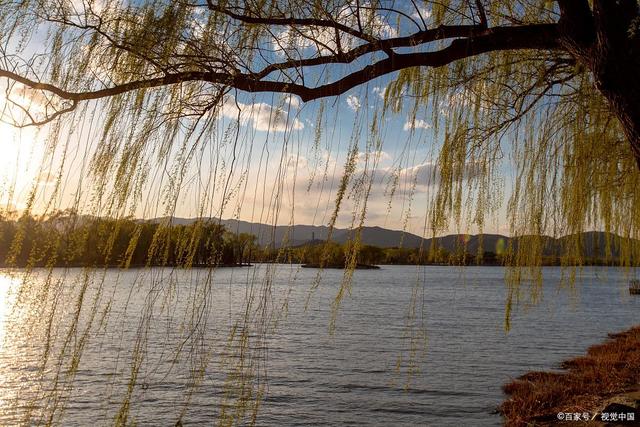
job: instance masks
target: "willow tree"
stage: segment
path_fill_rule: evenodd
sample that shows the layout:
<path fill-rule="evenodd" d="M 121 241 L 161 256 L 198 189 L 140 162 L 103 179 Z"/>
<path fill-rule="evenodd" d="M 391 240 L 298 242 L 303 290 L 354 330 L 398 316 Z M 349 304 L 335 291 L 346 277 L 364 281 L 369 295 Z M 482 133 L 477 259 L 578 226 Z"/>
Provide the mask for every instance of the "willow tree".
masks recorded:
<path fill-rule="evenodd" d="M 179 119 L 219 116 L 229 90 L 291 94 L 304 102 L 336 96 L 390 73 L 395 79 L 385 92 L 384 110 L 428 108 L 445 141 L 440 153 L 440 194 L 434 204 L 432 226 L 439 229 L 443 216 L 460 213 L 460 184 L 471 164 L 475 181 L 488 177 L 497 158 L 507 150 L 519 161 L 519 179 L 510 204 L 514 224 L 518 215 L 534 216 L 532 232 L 548 231 L 544 218 L 555 208 L 564 232 L 577 232 L 596 223 L 630 237 L 635 234 L 635 171 L 628 165 L 631 158 L 640 166 L 640 107 L 637 102 L 639 19 L 637 1 L 536 1 L 498 2 L 466 1 L 428 2 L 298 2 L 294 1 L 190 2 L 124 2 L 100 0 L 92 1 L 2 1 L 3 62 L 0 74 L 23 102 L 8 103 L 21 113 L 12 116 L 19 126 L 40 125 L 58 121 L 97 99 L 105 115 L 103 142 L 133 120 L 147 133 L 162 130 L 175 137 Z M 561 196 L 552 201 L 542 191 L 550 186 Z M 526 201 L 520 200 L 523 185 L 532 186 Z M 486 209 L 487 200 L 477 200 L 478 211 Z M 438 115 L 445 101 L 450 114 Z M 482 226 L 482 211 L 473 218 Z M 400 102 L 404 95 L 415 103 Z"/>
<path fill-rule="evenodd" d="M 126 208 L 129 198 L 138 199 L 151 163 L 162 164 L 176 146 L 179 158 L 187 162 L 233 103 L 233 93 L 271 93 L 290 98 L 270 107 L 272 126 L 293 126 L 285 112 L 292 99 L 318 103 L 318 133 L 326 126 L 324 100 L 338 97 L 386 78 L 393 80 L 385 89 L 375 88 L 385 98 L 376 117 L 403 112 L 416 124 L 418 115 L 431 115 L 438 163 L 432 175 L 437 184 L 429 209 L 427 228 L 435 235 L 448 227 L 451 221 L 472 223 L 482 231 L 488 216 L 503 202 L 501 163 L 507 157 L 516 171 L 507 203 L 512 234 L 523 234 L 509 261 L 515 264 L 540 264 L 543 248 L 542 234 L 577 236 L 566 244 L 567 261 L 580 263 L 580 231 L 599 228 L 621 235 L 628 244 L 622 245 L 622 263 L 629 264 L 638 260 L 632 238 L 639 238 L 640 96 L 640 14 L 636 0 L 400 1 L 301 1 L 297 0 L 195 1 L 128 1 L 106 0 L 0 1 L 1 77 L 5 80 L 7 101 L 3 116 L 17 126 L 46 127 L 51 148 L 61 144 L 61 132 L 71 130 L 79 118 L 98 114 L 101 135 L 93 153 L 92 170 L 99 200 L 108 186 L 114 189 L 107 214 Z M 334 225 L 343 199 L 354 179 L 358 145 L 351 145 L 329 225 Z M 180 164 L 171 170 L 167 214 L 175 206 L 185 169 Z M 372 188 L 370 181 L 357 180 L 362 212 L 353 224 L 361 226 L 366 216 L 366 200 Z M 379 148 L 381 119 L 371 126 L 373 153 Z M 261 393 L 240 388 L 238 399 L 243 402 Z M 126 422 L 129 394 L 123 405 L 119 421 Z M 348 286 L 348 272 L 336 303 Z"/>

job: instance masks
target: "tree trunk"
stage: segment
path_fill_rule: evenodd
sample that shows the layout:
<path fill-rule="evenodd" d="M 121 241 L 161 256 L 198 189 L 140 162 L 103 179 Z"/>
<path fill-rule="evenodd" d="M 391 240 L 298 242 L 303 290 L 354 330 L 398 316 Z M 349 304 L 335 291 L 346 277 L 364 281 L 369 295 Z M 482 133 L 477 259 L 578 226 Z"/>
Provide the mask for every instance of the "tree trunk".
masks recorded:
<path fill-rule="evenodd" d="M 600 0 L 594 2 L 594 21 L 596 38 L 589 52 L 588 64 L 593 74 L 596 86 L 607 100 L 612 111 L 620 121 L 631 147 L 633 154 L 640 170 L 640 17 L 637 0 Z"/>
<path fill-rule="evenodd" d="M 637 77 L 632 80 L 627 80 L 626 85 L 624 79 L 604 79 L 597 82 L 598 88 L 608 101 L 609 105 L 621 124 L 626 137 L 630 144 L 631 149 L 640 170 L 640 81 Z M 635 76 L 640 76 L 640 69 L 635 69 Z"/>

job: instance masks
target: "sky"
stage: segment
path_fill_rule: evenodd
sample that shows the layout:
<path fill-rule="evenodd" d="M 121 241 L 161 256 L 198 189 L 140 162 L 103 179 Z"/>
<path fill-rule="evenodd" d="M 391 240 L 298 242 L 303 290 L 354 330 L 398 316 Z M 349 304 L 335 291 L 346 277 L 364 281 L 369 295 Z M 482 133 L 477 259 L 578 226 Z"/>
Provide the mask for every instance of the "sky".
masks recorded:
<path fill-rule="evenodd" d="M 414 119 L 406 112 L 381 114 L 386 89 L 395 76 L 391 74 L 355 88 L 340 96 L 303 103 L 297 97 L 274 94 L 251 95 L 233 91 L 226 97 L 215 129 L 205 136 L 187 166 L 180 169 L 180 183 L 175 182 L 176 163 L 156 161 L 152 152 L 147 153 L 146 181 L 137 188 L 128 189 L 132 201 L 121 213 L 141 218 L 150 218 L 168 215 L 182 217 L 211 216 L 274 224 L 299 224 L 328 225 L 336 205 L 336 197 L 350 149 L 355 145 L 358 151 L 355 169 L 342 201 L 336 225 L 340 227 L 357 226 L 362 220 L 364 225 L 407 230 L 420 235 L 427 234 L 425 218 L 431 207 L 430 201 L 436 189 L 433 177 L 436 170 L 436 159 L 442 136 L 434 132 L 431 109 L 421 108 Z M 54 141 L 47 141 L 50 127 L 17 129 L 8 124 L 0 123 L 0 205 L 7 209 L 25 210 L 31 193 L 35 194 L 32 212 L 37 213 L 73 207 L 84 213 L 103 213 L 109 210 L 100 204 L 100 186 L 91 175 L 92 157 L 100 144 L 100 130 L 104 121 L 99 111 L 80 120 L 70 119 Z M 503 209 L 484 226 L 483 232 L 507 233 Z M 13 88 L 13 98 L 33 104 L 35 99 L 18 86 Z M 451 224 L 446 232 L 478 232 L 474 227 Z M 381 21 L 380 32 L 393 36 L 396 30 Z M 177 198 L 167 197 L 167 186 L 180 187 Z M 171 148 L 174 159 L 180 156 L 180 140 Z M 444 100 L 439 114 L 446 116 L 448 106 Z M 361 67 L 363 62 L 342 66 L 346 69 Z M 429 19 L 429 10 L 421 10 L 422 18 Z M 374 135 L 370 131 L 374 122 L 379 130 Z M 407 97 L 401 101 L 412 105 L 413 99 Z M 367 192 L 366 209 L 362 195 Z M 5 95 L 0 104 L 7 104 Z M 237 132 L 234 124 L 239 119 Z"/>
<path fill-rule="evenodd" d="M 429 235 L 425 220 L 435 188 L 434 175 L 440 136 L 436 135 L 426 109 L 420 110 L 413 121 L 406 113 L 380 113 L 386 87 L 394 76 L 373 81 L 335 98 L 324 100 L 321 135 L 317 139 L 318 112 L 322 101 L 302 103 L 294 96 L 284 98 L 278 94 L 251 95 L 240 93 L 229 96 L 225 102 L 216 131 L 207 136 L 183 175 L 184 181 L 175 204 L 169 207 L 162 201 L 164 188 L 168 181 L 167 165 L 153 165 L 143 191 L 142 201 L 126 213 L 135 217 L 148 218 L 172 215 L 179 217 L 213 216 L 273 224 L 297 224 L 328 225 L 336 205 L 336 196 L 351 144 L 358 146 L 356 167 L 342 203 L 336 225 L 342 227 L 357 226 L 362 219 L 362 194 L 356 183 L 364 176 L 372 176 L 363 225 L 406 230 L 421 235 Z M 90 174 L 91 157 L 99 141 L 100 118 L 80 122 L 83 126 L 61 132 L 53 151 L 47 147 L 47 129 L 26 128 L 19 130 L 6 123 L 0 124 L 0 201 L 5 208 L 24 209 L 31 191 L 36 188 L 35 212 L 76 206 L 81 212 L 91 205 L 96 192 Z M 483 231 L 505 233 L 504 218 L 495 217 L 487 224 Z M 225 134 L 240 117 L 236 148 L 225 139 Z M 452 225 L 446 232 L 477 232 L 476 228 Z M 55 197 L 51 198 L 59 172 L 63 187 Z M 380 130 L 372 137 L 370 130 L 375 116 Z"/>

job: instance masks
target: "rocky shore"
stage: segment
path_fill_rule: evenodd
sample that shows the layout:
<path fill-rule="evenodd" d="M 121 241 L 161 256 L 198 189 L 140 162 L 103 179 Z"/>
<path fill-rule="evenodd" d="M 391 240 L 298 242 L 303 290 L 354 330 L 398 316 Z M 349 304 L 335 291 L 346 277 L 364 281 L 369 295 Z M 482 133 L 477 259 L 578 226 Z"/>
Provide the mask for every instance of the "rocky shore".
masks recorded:
<path fill-rule="evenodd" d="M 589 347 L 586 355 L 566 361 L 561 365 L 562 372 L 530 372 L 505 385 L 504 392 L 509 396 L 498 409 L 505 419 L 506 426 L 552 425 L 579 425 L 600 426 L 629 425 L 640 426 L 640 325 L 624 332 L 609 335 L 609 339 L 603 343 Z"/>

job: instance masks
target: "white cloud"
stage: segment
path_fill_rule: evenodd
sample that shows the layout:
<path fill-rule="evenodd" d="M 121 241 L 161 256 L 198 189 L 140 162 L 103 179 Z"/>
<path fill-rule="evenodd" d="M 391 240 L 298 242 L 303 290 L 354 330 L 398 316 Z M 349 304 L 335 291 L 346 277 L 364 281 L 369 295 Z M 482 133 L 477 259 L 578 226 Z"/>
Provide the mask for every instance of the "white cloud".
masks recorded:
<path fill-rule="evenodd" d="M 425 162 L 420 164 L 402 169 L 400 172 L 400 177 L 408 181 L 415 179 L 418 185 L 430 185 L 434 184 L 434 179 L 437 168 L 435 164 L 431 162 Z"/>
<path fill-rule="evenodd" d="M 280 56 L 295 57 L 304 56 L 304 50 L 315 49 L 317 54 L 326 55 L 336 51 L 338 46 L 335 29 L 323 26 L 310 26 L 294 31 L 287 29 L 275 34 L 270 42 L 275 53 Z M 366 22 L 372 27 L 368 29 L 374 36 L 382 39 L 397 37 L 399 32 L 387 21 L 385 16 L 379 14 L 368 2 L 361 3 L 360 20 Z M 332 17 L 338 22 L 351 27 L 358 27 L 358 18 L 355 5 L 345 5 Z M 340 45 L 343 50 L 349 50 L 362 43 L 360 39 L 345 33 L 340 33 Z"/>
<path fill-rule="evenodd" d="M 415 11 L 416 12 L 413 12 L 411 16 L 416 19 L 421 19 L 425 21 L 426 21 L 430 18 L 432 14 L 431 10 L 430 10 L 425 7 L 417 7 Z"/>
<path fill-rule="evenodd" d="M 99 15 L 103 14 L 108 8 L 107 0 L 65 0 L 57 5 L 61 8 L 56 13 L 65 13 L 65 19 L 69 20 L 79 25 L 86 25 L 88 20 L 91 23 L 95 23 Z"/>
<path fill-rule="evenodd" d="M 417 129 L 429 129 L 433 126 L 427 122 L 421 119 L 415 119 L 413 122 L 409 121 L 405 122 L 403 129 L 406 131 Z"/>
<path fill-rule="evenodd" d="M 14 102 L 33 112 L 40 112 L 44 111 L 47 105 L 52 104 L 42 91 L 36 90 L 16 82 L 11 88 L 8 99 L 10 99 Z"/>
<path fill-rule="evenodd" d="M 235 119 L 239 116 L 242 123 L 248 125 L 250 121 L 252 126 L 259 131 L 269 131 L 282 132 L 288 130 L 299 130 L 304 128 L 304 124 L 297 118 L 290 119 L 286 111 L 265 103 L 244 104 L 231 98 L 226 98 L 223 104 L 221 113 L 225 117 Z"/>
<path fill-rule="evenodd" d="M 356 111 L 360 109 L 361 105 L 361 103 L 358 97 L 354 95 L 349 95 L 346 100 L 346 102 L 350 108 L 354 111 Z"/>
<path fill-rule="evenodd" d="M 357 154 L 356 161 L 359 164 L 364 163 L 368 156 L 369 161 L 371 162 L 375 160 L 380 161 L 378 162 L 383 162 L 391 160 L 391 155 L 384 151 L 375 151 L 367 153 L 365 152 L 360 152 Z"/>
<path fill-rule="evenodd" d="M 299 108 L 300 104 L 300 98 L 294 95 L 290 95 L 287 99 L 287 101 L 288 105 L 292 108 Z"/>
<path fill-rule="evenodd" d="M 250 191 L 243 195 L 242 205 L 239 209 L 240 218 L 254 221 L 252 206 L 269 203 L 270 199 L 265 200 L 266 195 L 279 198 L 280 202 L 277 215 L 283 225 L 289 221 L 299 224 L 327 224 L 335 206 L 335 196 L 343 174 L 344 154 L 322 150 L 317 152 L 303 153 L 294 152 L 286 158 L 286 171 L 281 174 L 276 172 L 281 170 L 280 158 L 273 159 L 265 166 L 267 171 L 256 173 L 260 176 L 273 176 L 274 180 L 267 180 L 263 190 L 254 196 Z M 410 212 L 427 212 L 429 208 L 427 197 L 423 197 L 429 188 L 438 185 L 438 169 L 436 164 L 429 161 L 419 162 L 409 165 L 373 165 L 371 158 L 367 169 L 360 167 L 354 172 L 350 181 L 347 194 L 342 201 L 337 227 L 346 227 L 350 225 L 356 209 L 361 209 L 362 193 L 354 192 L 354 185 L 359 182 L 365 186 L 371 184 L 367 202 L 366 225 L 377 225 L 388 228 L 397 228 Z M 421 233 L 423 222 L 422 216 L 408 224 L 409 231 Z M 379 155 L 381 159 L 392 156 L 383 151 L 373 151 L 368 155 L 373 156 Z M 363 160 L 365 153 L 359 153 L 358 160 Z M 255 170 L 249 180 L 253 182 Z"/>
<path fill-rule="evenodd" d="M 381 99 L 384 99 L 386 91 L 386 87 L 382 87 L 375 86 L 372 90 L 373 93 L 378 95 Z"/>
<path fill-rule="evenodd" d="M 393 38 L 398 36 L 397 30 L 393 27 L 380 16 L 376 14 L 373 20 L 373 30 L 379 34 L 377 35 L 387 38 Z"/>
<path fill-rule="evenodd" d="M 380 99 L 384 100 L 387 95 L 388 86 L 387 88 L 386 86 L 380 87 L 376 86 L 372 88 L 372 93 L 378 95 Z M 399 92 L 394 96 L 389 99 L 392 101 L 396 101 L 400 98 L 405 96 L 407 91 L 406 87 L 402 87 Z"/>
<path fill-rule="evenodd" d="M 335 37 L 335 30 L 324 27 L 309 27 L 303 32 L 286 29 L 276 34 L 272 39 L 271 44 L 274 51 L 278 56 L 297 57 L 301 57 L 304 50 L 315 48 L 319 54 L 328 54 L 337 49 L 337 45 Z M 342 46 L 350 49 L 353 46 L 349 43 Z"/>

